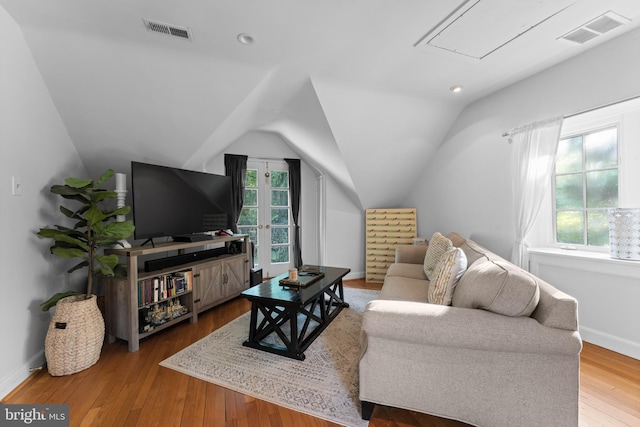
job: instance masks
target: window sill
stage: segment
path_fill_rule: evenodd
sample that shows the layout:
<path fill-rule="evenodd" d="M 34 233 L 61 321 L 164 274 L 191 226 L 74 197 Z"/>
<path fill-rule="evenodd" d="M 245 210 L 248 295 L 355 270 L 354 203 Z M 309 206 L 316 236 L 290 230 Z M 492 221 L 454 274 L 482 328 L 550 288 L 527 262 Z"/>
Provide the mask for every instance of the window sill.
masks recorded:
<path fill-rule="evenodd" d="M 544 264 L 573 269 L 578 269 L 591 272 L 635 278 L 640 278 L 640 261 L 626 260 L 611 258 L 609 253 L 597 252 L 592 252 L 577 250 L 569 250 L 557 248 L 530 248 L 528 249 L 532 270 L 537 269 L 538 265 Z"/>

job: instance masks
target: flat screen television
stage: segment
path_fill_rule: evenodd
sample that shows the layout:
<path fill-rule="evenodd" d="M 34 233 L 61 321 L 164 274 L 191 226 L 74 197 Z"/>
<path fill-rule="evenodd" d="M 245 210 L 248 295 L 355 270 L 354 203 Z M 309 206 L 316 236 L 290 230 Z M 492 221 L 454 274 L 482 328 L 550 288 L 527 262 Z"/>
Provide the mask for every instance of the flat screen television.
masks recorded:
<path fill-rule="evenodd" d="M 189 241 L 206 240 L 208 235 L 203 233 L 231 228 L 231 208 L 232 204 L 231 187 L 231 178 L 226 176 L 131 161 L 132 198 L 133 218 L 135 226 L 134 239 L 148 239 L 170 236 L 177 241 Z"/>

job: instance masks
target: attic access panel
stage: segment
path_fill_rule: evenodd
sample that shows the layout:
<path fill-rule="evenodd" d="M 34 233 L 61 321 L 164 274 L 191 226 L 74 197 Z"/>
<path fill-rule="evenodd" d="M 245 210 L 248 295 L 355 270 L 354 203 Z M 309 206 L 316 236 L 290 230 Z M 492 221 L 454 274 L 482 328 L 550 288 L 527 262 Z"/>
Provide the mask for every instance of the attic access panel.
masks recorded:
<path fill-rule="evenodd" d="M 576 0 L 466 0 L 461 6 L 417 43 L 443 49 L 458 54 L 474 58 L 481 59 L 516 39 L 562 11 L 578 1 Z"/>

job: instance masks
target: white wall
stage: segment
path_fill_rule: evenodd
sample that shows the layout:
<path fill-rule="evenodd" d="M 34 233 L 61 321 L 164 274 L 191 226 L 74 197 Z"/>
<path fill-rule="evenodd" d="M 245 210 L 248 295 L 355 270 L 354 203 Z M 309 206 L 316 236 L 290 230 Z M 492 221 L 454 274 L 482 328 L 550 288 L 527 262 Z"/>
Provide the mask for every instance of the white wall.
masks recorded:
<path fill-rule="evenodd" d="M 511 146 L 501 133 L 512 128 L 557 115 L 568 115 L 640 94 L 640 56 L 637 49 L 640 44 L 640 30 L 635 30 L 609 42 L 471 104 L 461 114 L 405 203 L 418 209 L 419 234 L 429 238 L 434 231 L 459 231 L 506 258 L 510 257 L 514 237 L 513 204 L 510 167 Z M 572 274 L 549 281 L 562 290 L 568 290 L 587 279 L 588 272 L 577 270 Z M 580 301 L 581 317 L 604 319 L 613 314 L 604 312 L 588 313 L 591 302 Z M 589 325 L 592 329 L 605 328 L 596 322 Z M 628 292 L 624 290 L 616 295 L 624 299 Z M 627 286 L 639 286 L 637 281 Z"/>
<path fill-rule="evenodd" d="M 326 260 L 325 264 L 330 266 L 350 268 L 351 272 L 347 275 L 345 279 L 361 278 L 365 276 L 365 252 L 365 215 L 363 210 L 357 205 L 342 191 L 340 186 L 330 177 L 326 178 Z"/>
<path fill-rule="evenodd" d="M 0 340 L 3 344 L 0 367 L 0 398 L 7 394 L 28 376 L 29 368 L 41 366 L 44 361 L 44 339 L 51 314 L 40 312 L 39 304 L 54 293 L 69 288 L 71 277 L 64 272 L 66 264 L 48 254 L 49 243 L 38 238 L 35 233 L 39 227 L 56 223 L 61 215 L 57 215 L 57 200 L 53 199 L 48 190 L 51 184 L 61 182 L 66 176 L 85 176 L 84 168 L 60 118 L 20 30 L 4 9 L 0 7 L 0 176 L 0 233 L 4 240 L 0 248 L 0 264 L 3 277 L 3 295 L 0 299 Z M 12 176 L 19 176 L 22 182 L 22 196 L 12 196 L 11 189 Z"/>

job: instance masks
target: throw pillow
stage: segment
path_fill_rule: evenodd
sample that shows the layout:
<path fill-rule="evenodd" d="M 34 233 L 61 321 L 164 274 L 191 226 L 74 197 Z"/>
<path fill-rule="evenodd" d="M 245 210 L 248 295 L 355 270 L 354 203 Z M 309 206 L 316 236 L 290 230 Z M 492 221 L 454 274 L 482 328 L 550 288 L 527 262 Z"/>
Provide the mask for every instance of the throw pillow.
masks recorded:
<path fill-rule="evenodd" d="M 463 250 L 459 248 L 454 248 L 443 255 L 438 263 L 434 272 L 435 274 L 429 285 L 428 298 L 429 303 L 444 305 L 451 305 L 453 293 L 457 282 L 466 270 L 467 266 L 467 259 Z"/>
<path fill-rule="evenodd" d="M 451 241 L 440 233 L 436 231 L 430 239 L 424 261 L 424 272 L 427 279 L 430 280 L 434 277 L 434 271 L 440 258 L 447 252 L 454 248 Z"/>
<path fill-rule="evenodd" d="M 530 316 L 539 302 L 540 294 L 537 277 L 502 259 L 485 260 L 475 261 L 462 277 L 457 285 L 453 298 L 452 305 L 458 307 L 484 309 L 492 312 L 509 316 Z"/>

